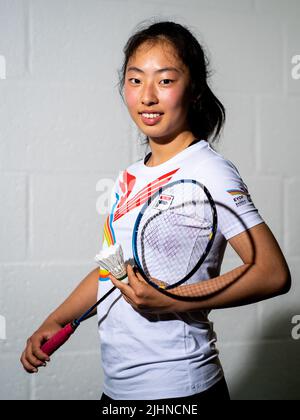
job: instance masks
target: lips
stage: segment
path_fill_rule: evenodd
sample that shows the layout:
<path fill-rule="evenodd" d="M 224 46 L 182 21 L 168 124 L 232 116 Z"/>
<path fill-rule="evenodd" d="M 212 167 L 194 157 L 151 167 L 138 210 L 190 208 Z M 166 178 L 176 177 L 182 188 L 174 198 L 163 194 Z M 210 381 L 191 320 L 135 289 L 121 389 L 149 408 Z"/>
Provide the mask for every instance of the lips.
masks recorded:
<path fill-rule="evenodd" d="M 158 116 L 157 114 L 159 113 L 151 112 L 153 113 L 140 113 L 141 119 L 144 124 L 150 126 L 154 125 L 160 122 L 163 116 L 162 112 L 161 114 L 160 112 Z"/>

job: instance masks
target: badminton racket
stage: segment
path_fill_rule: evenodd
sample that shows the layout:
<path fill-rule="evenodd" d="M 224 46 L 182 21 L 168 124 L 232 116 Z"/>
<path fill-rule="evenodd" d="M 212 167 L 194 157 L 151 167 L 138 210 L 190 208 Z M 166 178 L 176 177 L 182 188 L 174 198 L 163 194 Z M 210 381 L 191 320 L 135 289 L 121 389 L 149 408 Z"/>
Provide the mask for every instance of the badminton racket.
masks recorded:
<path fill-rule="evenodd" d="M 147 283 L 161 292 L 173 297 L 187 300 L 211 294 L 225 287 L 224 281 L 219 282 L 214 279 L 200 282 L 199 270 L 210 252 L 216 235 L 218 222 L 216 206 L 212 197 L 207 188 L 198 181 L 190 179 L 182 179 L 162 186 L 153 195 L 149 191 L 149 196 L 138 215 L 134 227 L 132 237 L 132 250 L 135 264 L 138 270 Z M 73 321 L 57 333 L 40 348 L 49 356 L 65 342 L 83 320 L 88 318 L 94 309 L 116 289 L 113 287 L 85 313 L 77 320 Z M 114 262 L 112 266 L 106 269 L 114 275 Z M 115 277 L 120 279 L 119 273 Z"/>

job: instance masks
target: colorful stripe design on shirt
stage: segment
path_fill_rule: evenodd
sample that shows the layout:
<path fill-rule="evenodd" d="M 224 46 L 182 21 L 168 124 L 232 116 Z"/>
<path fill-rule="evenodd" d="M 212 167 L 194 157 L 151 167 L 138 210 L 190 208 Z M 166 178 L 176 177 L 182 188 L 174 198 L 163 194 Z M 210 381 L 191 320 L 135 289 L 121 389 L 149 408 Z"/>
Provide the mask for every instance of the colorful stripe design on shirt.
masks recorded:
<path fill-rule="evenodd" d="M 112 225 L 113 219 L 113 214 L 116 206 L 119 201 L 119 196 L 116 192 L 116 201 L 113 206 L 112 209 L 111 213 L 106 219 L 103 230 L 103 239 L 102 241 L 103 245 L 103 249 L 105 246 L 105 248 L 116 243 L 116 239 L 114 230 Z M 108 277 L 109 272 L 107 270 L 100 267 L 99 270 L 99 278 L 98 276 L 99 281 L 106 281 L 110 280 Z"/>
<path fill-rule="evenodd" d="M 117 220 L 129 212 L 147 201 L 149 197 L 157 191 L 161 187 L 171 180 L 172 176 L 180 169 L 178 168 L 163 175 L 159 177 L 155 180 L 149 183 L 130 199 L 125 201 L 121 198 L 120 202 L 114 215 L 113 221 Z M 132 176 L 131 181 L 132 183 L 133 178 Z M 128 199 L 128 192 L 126 196 Z"/>
<path fill-rule="evenodd" d="M 239 189 L 230 189 L 226 191 L 232 196 L 232 197 L 237 207 L 239 207 L 248 203 L 248 202 L 252 202 L 251 197 L 247 189 L 245 187 L 245 190 Z"/>
<path fill-rule="evenodd" d="M 233 196 L 238 195 L 248 195 L 248 192 L 241 190 L 235 189 L 231 189 L 226 191 Z"/>
<path fill-rule="evenodd" d="M 136 177 L 128 172 L 126 169 L 122 174 L 122 179 L 119 180 L 119 187 L 121 192 L 121 196 L 120 200 L 117 207 L 121 207 L 127 199 L 130 194 L 131 193 L 136 182 Z"/>

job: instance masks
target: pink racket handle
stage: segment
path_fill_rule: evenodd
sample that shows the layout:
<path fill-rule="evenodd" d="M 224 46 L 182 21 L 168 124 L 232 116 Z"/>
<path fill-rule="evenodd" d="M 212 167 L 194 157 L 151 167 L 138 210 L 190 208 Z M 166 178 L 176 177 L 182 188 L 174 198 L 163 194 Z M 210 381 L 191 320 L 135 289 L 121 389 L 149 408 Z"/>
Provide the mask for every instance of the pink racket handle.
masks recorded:
<path fill-rule="evenodd" d="M 74 332 L 77 327 L 77 326 L 72 323 L 70 323 L 60 330 L 53 336 L 41 346 L 41 350 L 49 356 L 55 352 L 61 345 L 65 343 Z"/>

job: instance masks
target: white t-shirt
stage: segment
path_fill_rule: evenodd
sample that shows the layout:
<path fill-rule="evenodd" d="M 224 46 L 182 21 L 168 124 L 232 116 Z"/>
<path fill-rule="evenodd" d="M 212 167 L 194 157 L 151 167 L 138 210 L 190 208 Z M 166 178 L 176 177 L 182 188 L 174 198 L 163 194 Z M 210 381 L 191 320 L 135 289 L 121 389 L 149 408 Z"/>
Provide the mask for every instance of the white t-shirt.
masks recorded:
<path fill-rule="evenodd" d="M 183 397 L 201 392 L 211 387 L 223 377 L 223 372 L 215 345 L 216 335 L 213 329 L 213 323 L 208 320 L 209 311 L 165 314 L 147 314 L 136 311 L 120 296 L 120 292 L 116 289 L 98 308 L 99 332 L 100 336 L 102 363 L 104 374 L 104 393 L 115 400 L 150 400 Z M 234 165 L 212 149 L 204 139 L 187 148 L 162 164 L 154 167 L 147 167 L 143 159 L 133 164 L 119 175 L 115 185 L 111 213 L 104 226 L 103 247 L 119 242 L 122 246 L 125 260 L 133 264 L 132 241 L 132 231 L 137 216 L 142 207 L 143 201 L 139 199 L 149 184 L 160 185 L 180 179 L 194 179 L 204 184 L 209 190 L 217 205 L 218 221 L 218 228 L 212 249 L 200 269 L 202 279 L 212 278 L 219 275 L 227 240 L 243 231 L 263 222 L 249 195 L 247 188 Z M 98 299 L 112 287 L 112 283 L 107 277 L 107 271 L 100 269 Z"/>

